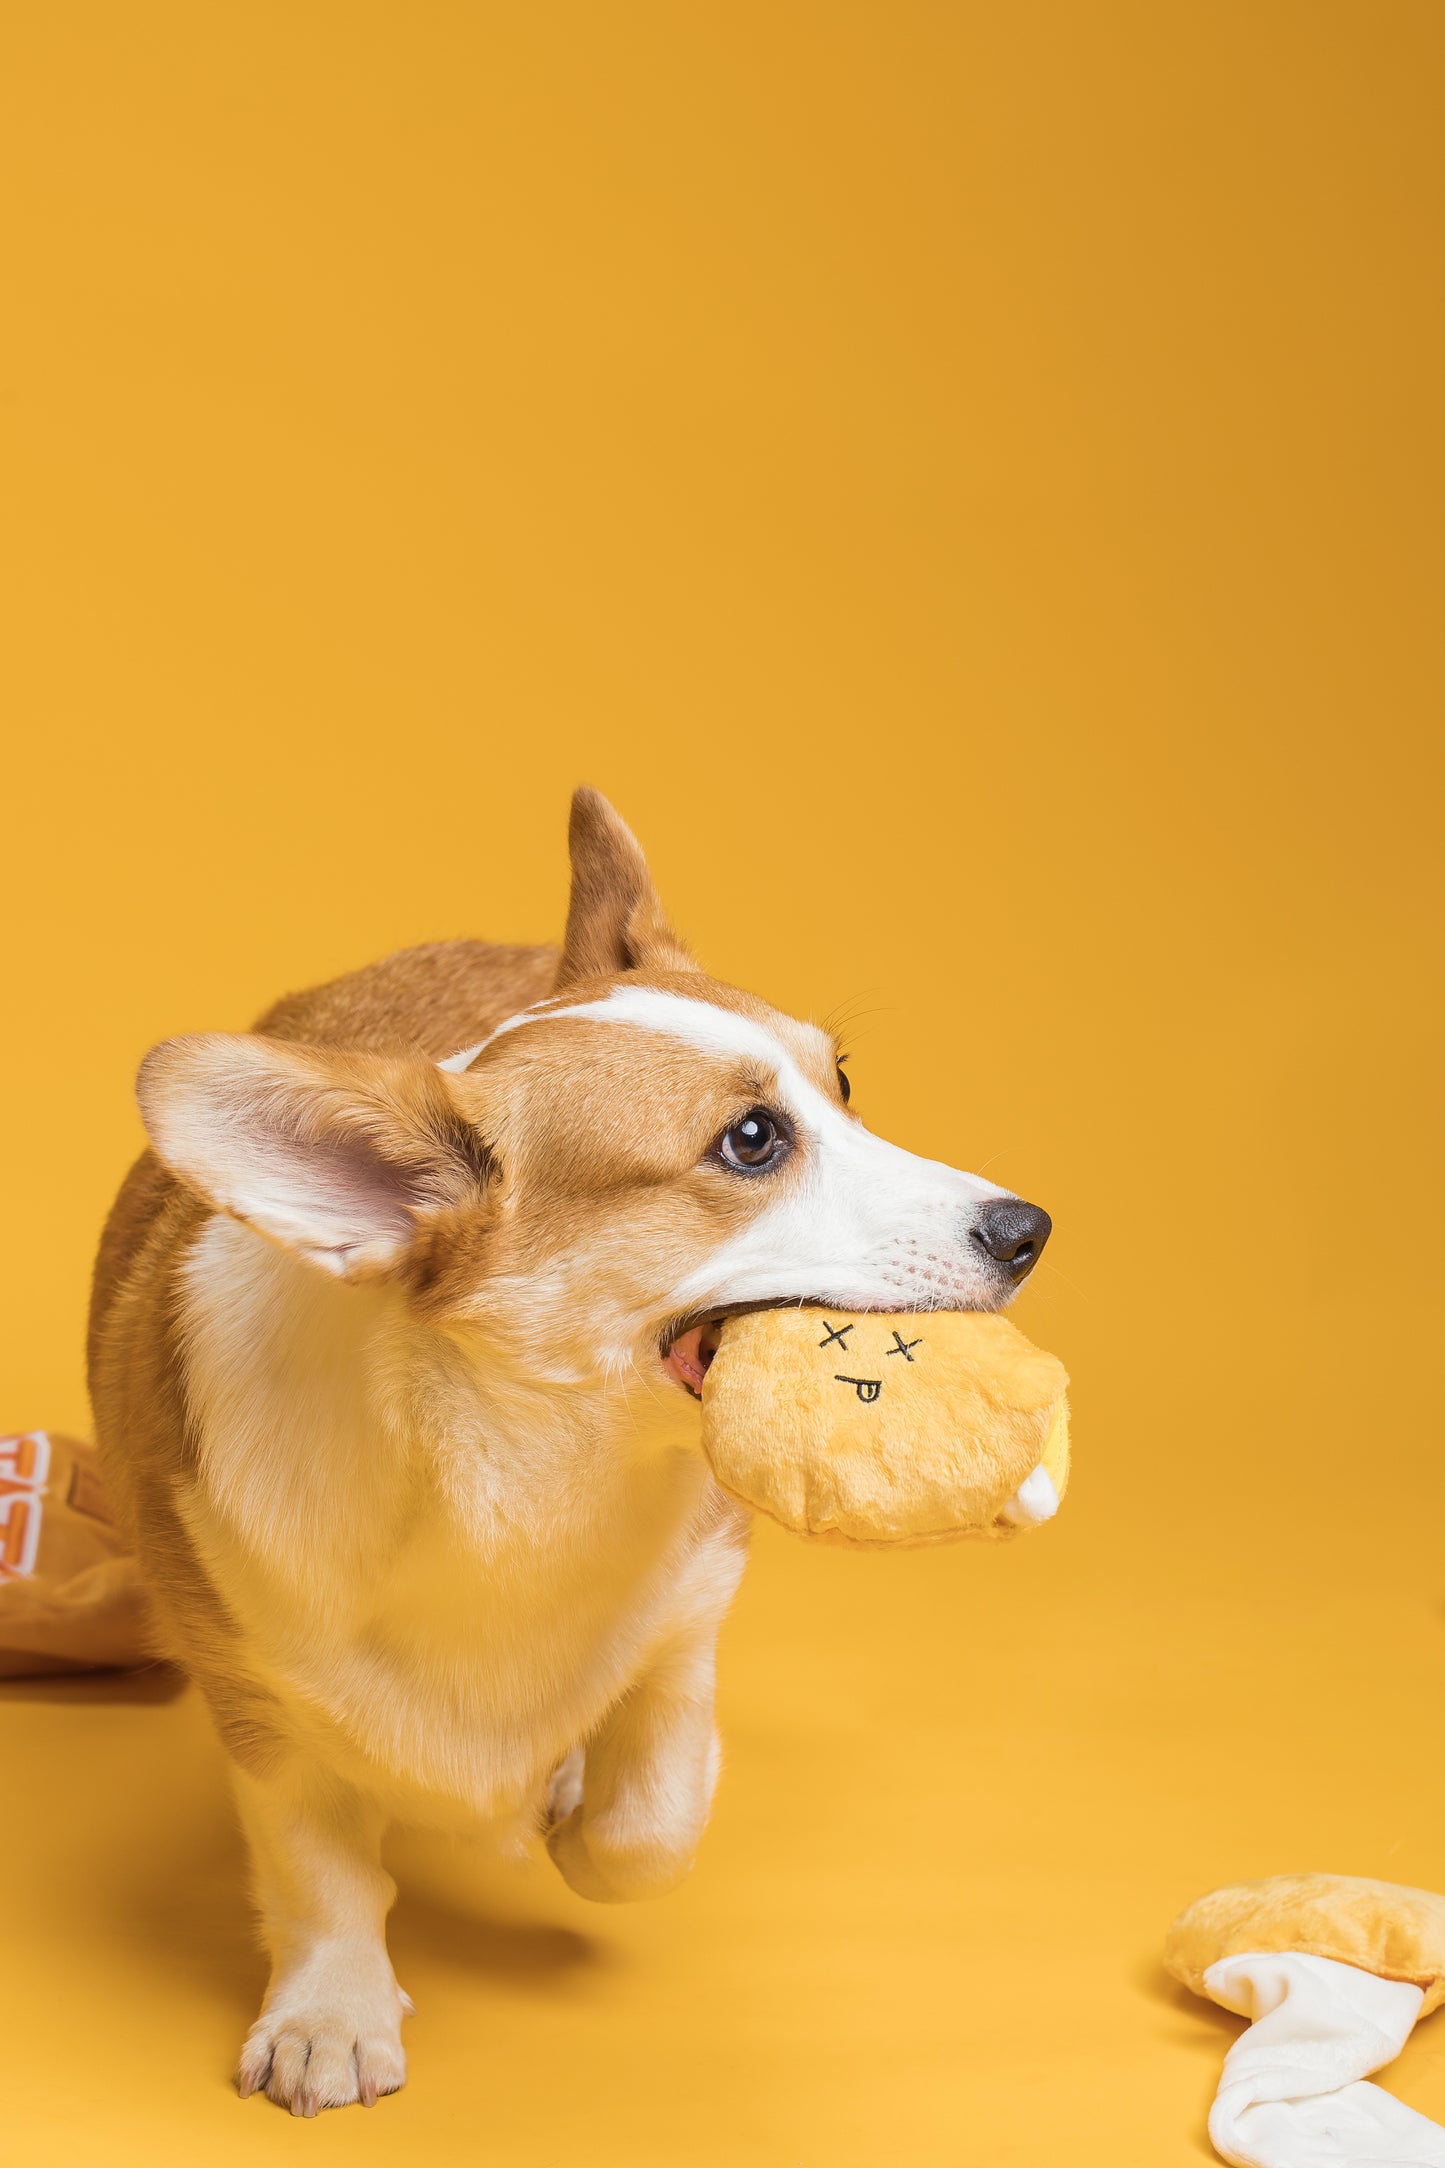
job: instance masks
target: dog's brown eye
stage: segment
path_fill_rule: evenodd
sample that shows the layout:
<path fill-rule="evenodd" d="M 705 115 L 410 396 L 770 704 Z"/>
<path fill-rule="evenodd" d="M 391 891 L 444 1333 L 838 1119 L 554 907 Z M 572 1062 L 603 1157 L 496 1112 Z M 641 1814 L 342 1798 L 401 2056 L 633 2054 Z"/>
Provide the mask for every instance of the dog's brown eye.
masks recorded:
<path fill-rule="evenodd" d="M 776 1158 L 784 1145 L 785 1139 L 777 1121 L 764 1109 L 755 1108 L 730 1127 L 721 1140 L 720 1151 L 725 1162 L 740 1168 L 751 1170 L 766 1166 Z"/>
<path fill-rule="evenodd" d="M 839 1087 L 842 1099 L 845 1104 L 849 1103 L 851 1096 L 851 1088 L 849 1079 L 841 1061 L 837 1065 L 837 1074 Z"/>

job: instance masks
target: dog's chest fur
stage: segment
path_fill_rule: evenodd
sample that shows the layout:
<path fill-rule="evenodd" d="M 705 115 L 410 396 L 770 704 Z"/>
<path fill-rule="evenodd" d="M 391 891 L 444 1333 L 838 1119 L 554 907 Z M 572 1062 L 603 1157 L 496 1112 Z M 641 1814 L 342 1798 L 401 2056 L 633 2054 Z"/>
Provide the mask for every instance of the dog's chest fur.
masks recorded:
<path fill-rule="evenodd" d="M 295 1739 L 410 1819 L 451 1824 L 528 1814 L 558 1761 L 589 1732 L 695 1610 L 722 1608 L 742 1571 L 741 1518 L 716 1489 L 697 1448 L 695 1410 L 634 1380 L 604 1388 L 525 1378 L 415 1327 L 394 1290 L 336 1286 L 237 1224 L 217 1217 L 206 1225 L 183 1272 L 186 1393 L 198 1441 L 198 1470 L 182 1505 L 192 1538 L 240 1631 L 246 1672 L 279 1700 Z"/>

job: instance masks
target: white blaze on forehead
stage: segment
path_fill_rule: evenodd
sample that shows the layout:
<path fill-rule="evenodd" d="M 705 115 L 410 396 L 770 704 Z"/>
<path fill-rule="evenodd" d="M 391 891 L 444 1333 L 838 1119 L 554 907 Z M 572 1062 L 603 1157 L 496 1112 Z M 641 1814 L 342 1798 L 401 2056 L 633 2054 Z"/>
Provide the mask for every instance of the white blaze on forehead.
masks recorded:
<path fill-rule="evenodd" d="M 629 1025 L 682 1041 L 702 1052 L 766 1064 L 777 1078 L 778 1099 L 803 1130 L 810 1148 L 803 1180 L 759 1196 L 760 1209 L 746 1230 L 712 1251 L 672 1292 L 673 1308 L 686 1309 L 742 1300 L 821 1299 L 862 1307 L 953 1307 L 998 1300 L 998 1289 L 966 1242 L 968 1228 L 981 1201 L 1009 1194 L 979 1177 L 915 1156 L 874 1135 L 806 1077 L 783 1038 L 753 1016 L 644 986 L 618 988 L 596 1001 L 536 1008 L 508 1019 L 484 1041 L 441 1066 L 460 1071 L 495 1039 L 527 1023 L 571 1019 Z M 818 1031 L 819 1053 L 830 1058 L 829 1041 Z"/>
<path fill-rule="evenodd" d="M 713 1004 L 642 987 L 626 987 L 602 999 L 549 1012 L 552 1017 L 573 1017 L 623 1023 L 678 1039 L 703 1052 L 764 1062 L 777 1072 L 780 1083 L 791 1096 L 810 1099 L 829 1112 L 837 1111 L 803 1074 L 781 1037 L 753 1018 Z M 827 1040 L 820 1031 L 817 1035 L 823 1059 L 831 1058 Z"/>
<path fill-rule="evenodd" d="M 438 1062 L 436 1066 L 443 1071 L 456 1074 L 464 1073 L 480 1053 L 497 1039 L 525 1023 L 539 1019 L 543 1012 L 528 1010 L 516 1014 L 505 1020 L 483 1039 Z"/>
<path fill-rule="evenodd" d="M 450 1073 L 461 1073 L 494 1040 L 528 1023 L 578 1018 L 627 1024 L 677 1038 L 703 1051 L 764 1061 L 776 1071 L 790 1095 L 813 1102 L 810 1111 L 821 1109 L 833 1115 L 839 1111 L 803 1074 L 781 1038 L 755 1019 L 713 1004 L 644 987 L 622 987 L 594 1002 L 529 1009 L 504 1020 L 487 1038 L 437 1064 Z M 829 1045 L 823 1033 L 816 1033 L 823 1059 L 829 1059 Z"/>
<path fill-rule="evenodd" d="M 451 1056 L 437 1061 L 436 1066 L 442 1071 L 453 1074 L 464 1073 L 489 1040 L 483 1040 L 463 1049 Z"/>

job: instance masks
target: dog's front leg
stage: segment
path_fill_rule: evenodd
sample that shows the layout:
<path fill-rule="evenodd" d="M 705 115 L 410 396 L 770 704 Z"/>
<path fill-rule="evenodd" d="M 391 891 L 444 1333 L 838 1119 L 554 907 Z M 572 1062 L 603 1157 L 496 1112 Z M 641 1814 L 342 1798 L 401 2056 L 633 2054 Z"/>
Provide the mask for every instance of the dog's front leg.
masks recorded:
<path fill-rule="evenodd" d="M 261 2089 L 299 2116 L 357 2101 L 367 2105 L 405 2083 L 400 2021 L 409 2005 L 397 1987 L 385 1946 L 384 1923 L 396 1888 L 379 1863 L 383 1816 L 375 1806 L 325 1773 L 293 1762 L 277 1777 L 261 1780 L 236 1770 L 236 1791 L 251 1852 L 255 1892 L 273 1968 L 263 2009 L 243 2048 L 236 2080 L 243 2096 Z"/>
<path fill-rule="evenodd" d="M 676 1644 L 638 1681 L 586 1744 L 580 1800 L 548 1834 L 548 1849 L 567 1882 L 580 1896 L 599 1901 L 624 1901 L 661 1895 L 675 1887 L 690 1871 L 706 1822 L 718 1771 L 720 1752 L 713 1711 L 714 1628 L 702 1642 Z"/>

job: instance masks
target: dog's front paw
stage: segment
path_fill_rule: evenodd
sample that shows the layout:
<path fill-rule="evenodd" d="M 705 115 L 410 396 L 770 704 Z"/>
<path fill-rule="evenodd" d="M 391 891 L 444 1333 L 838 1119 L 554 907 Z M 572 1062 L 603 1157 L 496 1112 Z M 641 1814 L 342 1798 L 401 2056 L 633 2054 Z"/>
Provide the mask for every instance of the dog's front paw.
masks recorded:
<path fill-rule="evenodd" d="M 244 2044 L 237 2071 L 237 2088 L 243 2098 L 261 2090 L 296 2116 L 313 2117 L 322 2109 L 356 2103 L 371 2107 L 382 2095 L 397 2091 L 405 2083 L 406 2065 L 399 2022 L 411 2003 L 393 1986 L 387 1991 L 364 1997 L 288 1994 L 284 1987 L 271 1997 Z"/>

